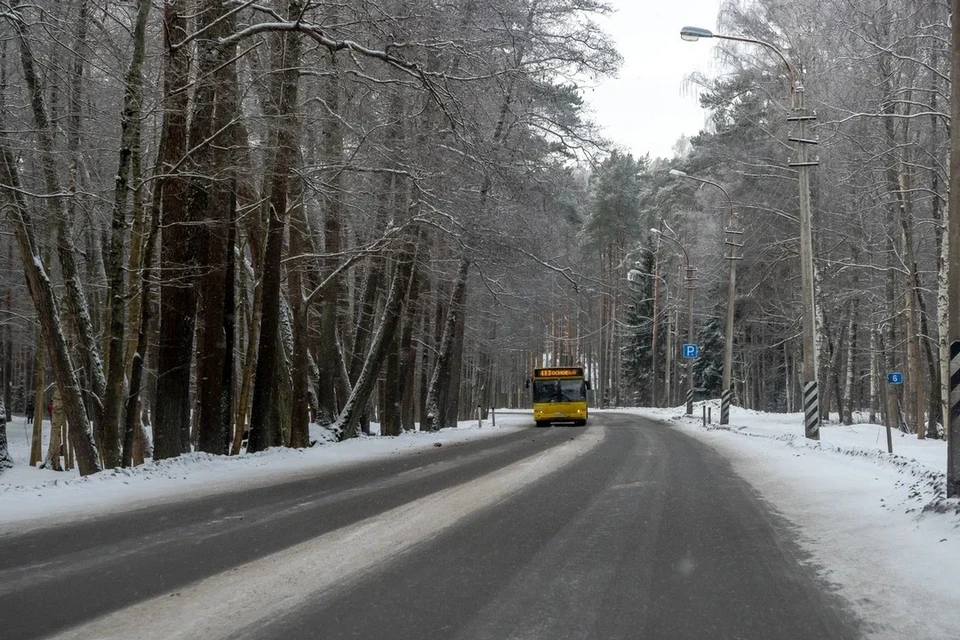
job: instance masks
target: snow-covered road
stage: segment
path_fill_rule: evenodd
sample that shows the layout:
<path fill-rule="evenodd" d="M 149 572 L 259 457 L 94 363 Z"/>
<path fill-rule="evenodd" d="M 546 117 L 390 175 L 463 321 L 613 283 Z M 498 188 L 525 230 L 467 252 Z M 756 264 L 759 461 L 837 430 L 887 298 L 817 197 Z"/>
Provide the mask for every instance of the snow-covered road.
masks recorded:
<path fill-rule="evenodd" d="M 734 408 L 729 429 L 701 427 L 699 402 L 693 419 L 684 417 L 682 409 L 620 409 L 616 414 L 636 414 L 663 421 L 718 451 L 766 502 L 795 527 L 797 540 L 822 578 L 829 581 L 865 622 L 860 631 L 880 640 L 908 637 L 933 640 L 957 638 L 960 620 L 960 502 L 942 499 L 946 443 L 894 433 L 894 456 L 887 455 L 884 428 L 872 424 L 824 425 L 819 443 L 803 439 L 800 416 L 760 413 Z M 89 520 L 164 505 L 172 509 L 183 500 L 209 499 L 242 489 L 262 491 L 322 472 L 333 472 L 376 461 L 397 460 L 461 442 L 486 441 L 495 436 L 519 436 L 532 425 L 528 413 L 498 413 L 498 429 L 467 422 L 460 429 L 390 438 L 373 437 L 301 451 L 276 450 L 253 456 L 226 459 L 198 454 L 87 478 L 27 467 L 27 439 L 16 421 L 8 426 L 16 467 L 0 476 L 0 523 L 6 536 L 59 523 Z M 268 561 L 282 581 L 295 585 L 307 566 L 312 576 L 356 575 L 409 547 L 403 542 L 421 539 L 440 531 L 538 477 L 528 460 L 500 469 L 504 476 L 482 476 L 381 512 L 375 511 L 329 533 L 297 542 L 295 546 L 235 567 L 241 581 L 228 587 L 209 581 L 232 579 L 212 566 L 196 574 L 210 576 L 185 588 L 190 603 L 206 602 L 205 595 L 224 590 L 248 593 L 238 585 L 275 578 L 253 579 Z M 360 545 L 362 551 L 339 568 L 323 563 L 347 550 L 337 547 L 354 539 L 352 532 L 378 543 Z M 158 614 L 166 605 L 159 598 L 132 603 L 138 617 Z M 86 637 L 108 636 L 111 623 L 133 612 L 126 605 L 120 618 L 103 617 Z M 458 464 L 453 459 L 426 467 L 434 474 L 450 473 Z M 308 496 L 289 501 L 291 518 L 312 501 Z M 560 456 L 541 470 L 557 469 L 570 461 Z M 594 412 L 593 424 L 603 424 L 605 412 Z M 214 518 L 204 528 L 225 527 Z M 285 605 L 280 600 L 270 606 L 281 611 Z M 644 487 L 642 479 L 629 486 Z M 42 570 L 31 579 L 43 579 Z"/>

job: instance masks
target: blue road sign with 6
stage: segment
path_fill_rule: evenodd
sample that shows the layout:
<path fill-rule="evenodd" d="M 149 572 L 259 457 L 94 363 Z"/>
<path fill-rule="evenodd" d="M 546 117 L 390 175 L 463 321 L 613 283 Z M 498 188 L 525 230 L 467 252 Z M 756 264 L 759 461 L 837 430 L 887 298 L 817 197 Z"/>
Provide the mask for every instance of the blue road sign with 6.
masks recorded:
<path fill-rule="evenodd" d="M 889 372 L 888 375 L 888 383 L 893 384 L 903 384 L 903 374 L 899 372 Z"/>
<path fill-rule="evenodd" d="M 683 343 L 683 357 L 689 359 L 693 359 L 697 358 L 698 354 L 698 345 L 687 343 Z"/>

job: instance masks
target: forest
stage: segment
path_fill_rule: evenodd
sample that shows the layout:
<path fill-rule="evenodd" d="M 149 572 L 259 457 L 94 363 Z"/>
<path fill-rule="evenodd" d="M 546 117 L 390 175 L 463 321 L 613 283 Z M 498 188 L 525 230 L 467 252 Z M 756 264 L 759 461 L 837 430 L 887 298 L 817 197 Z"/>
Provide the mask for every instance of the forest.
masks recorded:
<path fill-rule="evenodd" d="M 342 440 L 368 433 L 374 421 L 383 435 L 446 428 L 494 408 L 530 406 L 525 384 L 534 366 L 581 364 L 590 372 L 592 406 L 678 406 L 689 381 L 678 350 L 687 339 L 687 294 L 692 295 L 694 339 L 702 351 L 691 369 L 696 399 L 720 397 L 729 262 L 737 260 L 731 385 L 735 405 L 769 411 L 800 411 L 803 373 L 798 171 L 792 164 L 791 80 L 779 58 L 760 46 L 722 41 L 717 74 L 677 78 L 710 118 L 698 136 L 679 139 L 672 159 L 629 152 L 601 135 L 584 101 L 584 87 L 616 74 L 621 60 L 599 23 L 612 10 L 601 0 L 368 0 L 255 2 L 219 0 L 4 2 L 0 8 L 0 374 L 7 417 L 33 409 L 31 463 L 54 469 L 76 466 L 82 475 L 198 451 L 221 455 L 311 445 L 310 424 L 322 425 Z M 947 378 L 946 198 L 949 174 L 950 3 L 925 0 L 733 0 L 723 3 L 716 30 L 775 44 L 802 79 L 818 165 L 810 172 L 820 414 L 841 422 L 886 417 L 906 433 L 942 438 Z M 904 372 L 903 387 L 887 387 L 889 371 Z M 40 450 L 45 417 L 52 418 L 47 450 Z M 6 433 L 0 423 L 0 469 L 6 456 Z"/>

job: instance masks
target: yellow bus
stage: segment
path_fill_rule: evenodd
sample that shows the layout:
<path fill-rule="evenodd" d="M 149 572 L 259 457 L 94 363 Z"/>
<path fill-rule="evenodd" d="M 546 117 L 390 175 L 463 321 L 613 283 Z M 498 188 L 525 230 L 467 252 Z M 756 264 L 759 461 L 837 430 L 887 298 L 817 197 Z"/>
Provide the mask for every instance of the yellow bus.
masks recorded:
<path fill-rule="evenodd" d="M 585 379 L 583 367 L 565 367 L 563 368 L 535 368 L 532 380 L 534 417 L 538 427 L 547 426 L 552 422 L 571 421 L 578 426 L 585 425 L 588 417 L 587 392 L 591 384 Z"/>

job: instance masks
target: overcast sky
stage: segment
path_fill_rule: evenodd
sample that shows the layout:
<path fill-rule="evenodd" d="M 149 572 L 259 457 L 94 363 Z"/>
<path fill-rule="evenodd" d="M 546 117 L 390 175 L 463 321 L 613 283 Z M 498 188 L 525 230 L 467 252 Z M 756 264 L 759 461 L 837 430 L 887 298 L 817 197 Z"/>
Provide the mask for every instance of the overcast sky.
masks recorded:
<path fill-rule="evenodd" d="M 623 57 L 624 63 L 618 78 L 605 80 L 595 87 L 586 89 L 584 94 L 593 111 L 594 119 L 604 127 L 605 135 L 619 146 L 639 157 L 649 152 L 652 157 L 673 155 L 673 145 L 682 134 L 694 135 L 704 126 L 705 116 L 694 93 L 683 89 L 684 78 L 694 71 L 709 72 L 712 67 L 712 42 L 706 39 L 695 43 L 681 41 L 679 34 L 680 27 L 688 25 L 714 29 L 721 0 L 608 0 L 618 11 L 602 24 Z"/>

